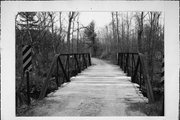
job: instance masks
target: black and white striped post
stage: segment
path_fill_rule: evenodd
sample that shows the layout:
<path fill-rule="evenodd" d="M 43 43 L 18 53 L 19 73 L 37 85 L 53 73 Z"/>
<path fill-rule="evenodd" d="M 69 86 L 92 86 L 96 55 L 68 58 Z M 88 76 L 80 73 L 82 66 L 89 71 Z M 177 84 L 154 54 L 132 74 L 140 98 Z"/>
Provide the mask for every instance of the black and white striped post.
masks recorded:
<path fill-rule="evenodd" d="M 27 85 L 27 102 L 29 106 L 30 104 L 30 95 L 29 92 L 30 94 L 29 89 L 29 73 L 32 69 L 32 57 L 31 52 L 32 54 L 32 49 L 30 45 L 24 45 L 22 49 L 23 61 L 23 74 L 26 73 Z"/>

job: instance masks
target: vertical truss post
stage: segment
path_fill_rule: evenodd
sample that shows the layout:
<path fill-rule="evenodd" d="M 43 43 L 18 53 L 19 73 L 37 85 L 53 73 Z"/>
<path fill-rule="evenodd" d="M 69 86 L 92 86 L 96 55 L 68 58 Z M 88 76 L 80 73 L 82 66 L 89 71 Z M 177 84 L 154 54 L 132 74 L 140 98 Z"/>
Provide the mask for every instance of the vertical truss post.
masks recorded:
<path fill-rule="evenodd" d="M 140 77 L 139 81 L 140 89 L 142 89 L 142 64 L 140 60 L 140 69 L 139 67 L 140 71 Z"/>
<path fill-rule="evenodd" d="M 127 55 L 126 58 L 126 70 L 128 77 L 129 75 L 129 53 L 125 54 Z"/>
<path fill-rule="evenodd" d="M 89 66 L 91 66 L 91 58 L 89 52 L 88 54 Z"/>
<path fill-rule="evenodd" d="M 70 80 L 67 74 L 65 69 L 64 68 L 61 60 L 59 56 L 58 59 L 58 60 L 61 68 L 63 72 L 64 76 L 66 80 L 66 82 L 70 82 Z"/>
<path fill-rule="evenodd" d="M 120 65 L 119 61 L 119 57 L 120 57 L 118 52 L 117 54 L 117 65 Z"/>
<path fill-rule="evenodd" d="M 144 60 L 145 59 L 143 55 L 144 54 L 139 53 L 139 57 L 141 62 L 141 64 L 143 71 L 142 69 L 143 73 L 143 77 L 145 82 L 145 85 L 147 90 L 147 94 L 149 102 L 150 103 L 154 102 L 154 97 L 152 88 L 150 80 L 148 76 L 147 67 L 146 69 L 147 65 L 145 65 Z"/>
<path fill-rule="evenodd" d="M 55 62 L 57 62 L 56 69 L 57 67 L 56 72 L 56 80 L 57 88 L 58 90 L 59 84 L 59 69 L 58 60 Z"/>
<path fill-rule="evenodd" d="M 139 56 L 136 64 L 134 73 L 132 78 L 132 82 L 136 82 L 135 83 L 137 82 L 136 79 L 137 74 L 140 61 L 140 60 Z"/>
<path fill-rule="evenodd" d="M 67 61 L 68 59 L 67 64 L 68 66 L 67 71 L 68 79 L 70 79 L 70 74 L 69 70 L 70 72 L 69 67 L 69 54 L 67 54 Z"/>
<path fill-rule="evenodd" d="M 78 72 L 82 72 L 81 71 L 78 61 L 77 56 L 75 53 L 74 56 L 78 69 Z"/>
<path fill-rule="evenodd" d="M 83 54 L 83 59 L 84 63 L 83 67 L 85 64 L 85 68 L 87 68 L 87 63 L 85 58 L 85 54 Z"/>

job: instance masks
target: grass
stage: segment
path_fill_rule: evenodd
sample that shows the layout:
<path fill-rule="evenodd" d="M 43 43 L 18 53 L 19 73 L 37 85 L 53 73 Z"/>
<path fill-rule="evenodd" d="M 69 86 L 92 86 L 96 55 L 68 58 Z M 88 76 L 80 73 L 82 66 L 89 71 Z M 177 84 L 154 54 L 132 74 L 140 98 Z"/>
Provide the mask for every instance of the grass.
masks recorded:
<path fill-rule="evenodd" d="M 133 111 L 137 111 L 137 110 L 141 111 L 141 112 L 146 114 L 148 116 L 161 116 L 162 108 L 162 102 L 160 101 L 156 101 L 158 102 L 150 103 L 131 103 L 128 108 L 129 110 Z"/>

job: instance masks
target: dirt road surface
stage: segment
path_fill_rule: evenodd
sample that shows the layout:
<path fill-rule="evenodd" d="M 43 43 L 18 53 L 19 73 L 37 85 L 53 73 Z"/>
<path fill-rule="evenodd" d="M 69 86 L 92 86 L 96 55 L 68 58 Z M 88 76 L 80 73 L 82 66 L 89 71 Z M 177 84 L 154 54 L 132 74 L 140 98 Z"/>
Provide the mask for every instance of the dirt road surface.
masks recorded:
<path fill-rule="evenodd" d="M 40 101 L 38 105 L 35 106 L 26 113 L 27 116 L 144 116 L 146 115 L 137 108 L 139 107 L 133 108 L 132 104 L 146 103 L 148 102 L 147 98 L 143 97 L 143 96 L 137 87 L 138 85 L 130 82 L 131 78 L 126 76 L 126 74 L 117 66 L 109 63 L 100 59 L 92 58 L 92 63 L 93 65 L 89 67 L 85 70 L 76 76 L 71 78 L 71 82 L 60 87 L 56 92 L 50 93 L 47 97 Z"/>

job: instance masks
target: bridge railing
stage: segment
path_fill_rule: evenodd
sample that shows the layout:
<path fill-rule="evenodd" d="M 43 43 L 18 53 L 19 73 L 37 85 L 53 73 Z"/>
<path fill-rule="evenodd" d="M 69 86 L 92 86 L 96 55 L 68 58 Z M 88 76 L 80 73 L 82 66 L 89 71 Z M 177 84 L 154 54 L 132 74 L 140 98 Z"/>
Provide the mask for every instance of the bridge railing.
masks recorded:
<path fill-rule="evenodd" d="M 150 80 L 148 74 L 147 69 L 147 65 L 145 63 L 145 58 L 143 54 L 141 53 L 119 53 L 118 52 L 117 57 L 118 64 L 125 73 L 127 73 L 128 76 L 132 76 L 131 77 L 132 82 L 137 83 L 139 85 L 139 89 L 143 92 L 147 94 L 148 99 L 150 103 L 153 102 L 154 102 L 154 97 L 152 88 Z"/>
<path fill-rule="evenodd" d="M 70 82 L 70 77 L 74 76 L 79 73 L 86 68 L 91 65 L 90 53 L 73 53 L 71 54 L 59 54 L 55 55 L 55 56 L 53 60 L 47 76 L 42 87 L 42 89 L 40 94 L 39 99 L 43 99 L 46 96 L 48 87 L 50 86 L 52 81 L 54 81 L 56 83 L 57 89 L 62 84 L 68 82 Z"/>

